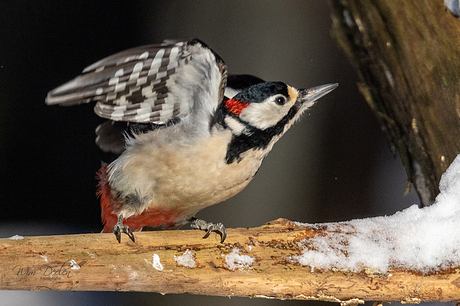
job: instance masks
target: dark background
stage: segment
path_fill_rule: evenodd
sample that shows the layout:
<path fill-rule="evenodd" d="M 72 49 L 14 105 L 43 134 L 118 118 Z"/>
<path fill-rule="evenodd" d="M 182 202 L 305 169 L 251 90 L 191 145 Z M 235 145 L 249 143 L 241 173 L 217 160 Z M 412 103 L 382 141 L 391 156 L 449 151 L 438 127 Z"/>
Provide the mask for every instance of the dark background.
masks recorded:
<path fill-rule="evenodd" d="M 92 105 L 69 107 L 46 107 L 44 100 L 48 91 L 78 75 L 84 67 L 108 55 L 138 45 L 161 42 L 165 38 L 201 38 L 226 61 L 230 73 L 247 73 L 256 75 L 266 80 L 283 81 L 299 89 L 338 81 L 339 87 L 324 98 L 276 144 L 255 178 L 243 192 L 229 200 L 201 211 L 197 216 L 209 221 L 222 222 L 228 227 L 243 227 L 258 226 L 280 217 L 311 223 L 336 221 L 390 214 L 419 202 L 414 192 L 405 197 L 406 177 L 400 161 L 391 154 L 374 115 L 357 90 L 357 74 L 331 35 L 331 18 L 327 2 L 322 0 L 296 1 L 106 1 L 19 1 L 0 2 L 0 238 L 15 235 L 38 235 L 101 232 L 99 203 L 95 195 L 95 175 L 103 157 L 94 143 L 94 129 L 102 120 L 93 113 Z M 124 301 L 134 305 L 215 305 L 300 305 L 314 302 L 170 295 L 147 293 L 85 292 L 33 292 L 3 291 L 0 295 L 0 304 L 11 305 L 92 305 L 122 305 Z"/>

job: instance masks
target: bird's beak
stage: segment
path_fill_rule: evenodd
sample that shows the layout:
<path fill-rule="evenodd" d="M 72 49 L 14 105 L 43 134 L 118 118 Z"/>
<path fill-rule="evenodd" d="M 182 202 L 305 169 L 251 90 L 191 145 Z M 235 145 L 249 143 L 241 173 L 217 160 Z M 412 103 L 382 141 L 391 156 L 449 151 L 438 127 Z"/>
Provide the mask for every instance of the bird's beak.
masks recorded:
<path fill-rule="evenodd" d="M 307 108 L 311 106 L 319 99 L 334 90 L 338 85 L 338 83 L 331 83 L 333 84 L 329 84 L 313 87 L 309 89 L 300 89 L 299 91 L 299 95 L 300 101 L 302 104 L 302 108 Z"/>

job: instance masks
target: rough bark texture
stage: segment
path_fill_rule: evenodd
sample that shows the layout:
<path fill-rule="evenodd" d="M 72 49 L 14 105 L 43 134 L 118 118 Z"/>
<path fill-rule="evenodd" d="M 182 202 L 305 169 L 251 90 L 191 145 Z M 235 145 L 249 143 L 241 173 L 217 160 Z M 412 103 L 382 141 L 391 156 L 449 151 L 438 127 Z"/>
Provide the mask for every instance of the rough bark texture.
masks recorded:
<path fill-rule="evenodd" d="M 284 299 L 304 299 L 330 301 L 346 303 L 362 303 L 366 301 L 401 301 L 415 303 L 422 301 L 460 301 L 460 270 L 456 268 L 430 275 L 423 275 L 406 271 L 391 271 L 385 274 L 364 270 L 360 273 L 337 271 L 319 271 L 290 262 L 289 255 L 300 255 L 299 241 L 318 235 L 333 235 L 340 232 L 327 232 L 327 224 L 315 229 L 294 224 L 284 219 L 280 219 L 261 227 L 245 229 L 229 229 L 227 241 L 223 245 L 218 242 L 220 237 L 214 235 L 207 239 L 201 239 L 202 232 L 196 231 L 136 232 L 136 243 L 131 242 L 125 235 L 120 245 L 112 234 L 91 234 L 60 236 L 26 237 L 20 240 L 0 239 L 0 290 L 69 290 L 136 291 L 168 293 L 189 293 L 206 295 L 256 297 Z M 245 268 L 230 270 L 224 257 L 236 247 L 240 255 L 247 255 L 255 259 L 254 263 Z M 196 267 L 192 268 L 179 265 L 175 259 L 187 250 L 194 252 Z M 162 267 L 154 263 L 155 253 L 159 257 Z"/>
<path fill-rule="evenodd" d="M 404 164 L 410 182 L 414 184 L 423 204 L 430 205 L 439 192 L 438 185 L 442 174 L 460 151 L 460 21 L 448 11 L 441 0 L 330 0 L 333 11 L 333 31 L 339 43 L 356 66 L 362 83 L 358 85 L 363 95 L 379 119 L 382 127 L 394 149 L 398 151 Z"/>

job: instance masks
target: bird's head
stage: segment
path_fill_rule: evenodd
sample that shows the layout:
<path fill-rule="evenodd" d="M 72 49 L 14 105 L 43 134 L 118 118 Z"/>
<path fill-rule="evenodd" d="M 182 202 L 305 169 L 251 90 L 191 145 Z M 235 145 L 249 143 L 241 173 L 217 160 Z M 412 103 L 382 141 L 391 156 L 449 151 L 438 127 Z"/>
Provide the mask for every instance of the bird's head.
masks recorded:
<path fill-rule="evenodd" d="M 297 89 L 281 82 L 264 82 L 249 87 L 239 93 L 229 100 L 225 101 L 225 107 L 227 112 L 230 117 L 238 121 L 249 130 L 253 129 L 264 130 L 277 126 L 281 127 L 290 126 L 301 114 L 315 103 L 319 99 L 336 88 L 339 84 L 329 84 L 315 87 L 308 89 Z M 235 131 L 237 134 L 244 131 Z"/>
<path fill-rule="evenodd" d="M 225 101 L 224 104 L 226 115 L 224 119 L 225 125 L 233 131 L 234 139 L 230 145 L 241 147 L 246 150 L 253 148 L 266 149 L 270 150 L 274 142 L 279 139 L 300 116 L 306 110 L 313 105 L 316 101 L 336 88 L 339 84 L 329 84 L 315 87 L 308 89 L 297 89 L 281 82 L 264 82 L 249 87 L 240 92 L 232 98 Z M 239 158 L 238 154 L 235 158 Z"/>

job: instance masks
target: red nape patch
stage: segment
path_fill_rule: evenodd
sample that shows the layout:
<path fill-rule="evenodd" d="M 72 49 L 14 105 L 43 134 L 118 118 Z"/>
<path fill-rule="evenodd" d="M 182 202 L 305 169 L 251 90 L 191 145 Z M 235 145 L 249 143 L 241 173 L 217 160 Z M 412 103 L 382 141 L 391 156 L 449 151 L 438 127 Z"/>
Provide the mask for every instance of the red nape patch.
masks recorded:
<path fill-rule="evenodd" d="M 119 200 L 114 199 L 112 195 L 111 188 L 108 182 L 107 166 L 103 166 L 97 173 L 97 178 L 99 181 L 97 194 L 101 200 L 101 217 L 104 227 L 102 231 L 104 233 L 111 233 L 118 220 L 115 210 L 116 212 L 122 207 L 123 203 Z M 145 226 L 149 226 L 156 227 L 165 225 L 167 226 L 180 221 L 185 218 L 182 211 L 173 208 L 169 209 L 163 208 L 152 208 L 147 210 L 146 210 L 139 215 L 134 215 L 126 219 L 124 219 L 123 224 L 129 226 L 132 231 L 140 231 Z"/>
<path fill-rule="evenodd" d="M 243 109 L 247 107 L 249 104 L 250 103 L 245 103 L 235 99 L 230 99 L 225 102 L 225 103 L 227 110 L 232 113 L 236 115 L 240 115 Z"/>

